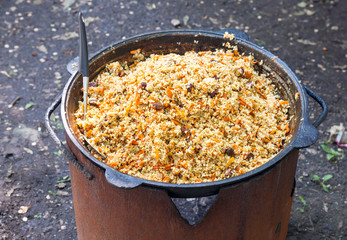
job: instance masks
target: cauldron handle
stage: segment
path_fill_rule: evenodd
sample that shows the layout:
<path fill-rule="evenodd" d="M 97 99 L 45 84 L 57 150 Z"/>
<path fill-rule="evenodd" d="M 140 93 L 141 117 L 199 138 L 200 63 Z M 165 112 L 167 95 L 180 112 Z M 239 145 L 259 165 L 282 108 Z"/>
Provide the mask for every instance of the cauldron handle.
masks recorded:
<path fill-rule="evenodd" d="M 50 118 L 52 114 L 60 104 L 62 100 L 62 95 L 60 94 L 51 105 L 47 110 L 45 116 L 45 124 L 47 131 L 58 147 L 59 149 L 70 162 L 79 169 L 86 178 L 90 180 L 93 179 L 94 176 L 78 161 L 74 154 L 70 152 L 67 148 L 60 140 L 54 131 L 50 123 Z"/>
<path fill-rule="evenodd" d="M 306 116 L 304 116 L 303 124 L 301 130 L 299 130 L 298 135 L 293 145 L 293 147 L 298 148 L 304 148 L 309 146 L 313 144 L 317 140 L 318 136 L 318 132 L 316 128 L 318 127 L 325 118 L 327 114 L 328 109 L 326 104 L 322 98 L 320 97 L 308 87 L 303 85 L 303 87 L 306 93 L 316 101 L 317 101 L 322 108 L 322 112 L 319 117 L 315 120 L 313 124 L 312 125 L 309 121 L 309 108 L 307 100 L 306 101 Z"/>
<path fill-rule="evenodd" d="M 116 171 L 112 168 L 110 167 L 106 167 L 105 173 L 105 177 L 108 182 L 113 185 L 119 188 L 126 189 L 131 189 L 137 187 L 143 183 L 143 180 L 139 178 L 136 178 L 127 174 L 122 173 L 118 171 Z"/>
<path fill-rule="evenodd" d="M 316 94 L 316 93 L 306 86 L 304 86 L 304 88 L 309 96 L 313 98 L 315 101 L 319 103 L 322 108 L 322 112 L 318 118 L 315 121 L 312 125 L 316 127 L 317 127 L 323 122 L 327 115 L 328 109 L 327 105 L 326 104 L 322 98 Z"/>

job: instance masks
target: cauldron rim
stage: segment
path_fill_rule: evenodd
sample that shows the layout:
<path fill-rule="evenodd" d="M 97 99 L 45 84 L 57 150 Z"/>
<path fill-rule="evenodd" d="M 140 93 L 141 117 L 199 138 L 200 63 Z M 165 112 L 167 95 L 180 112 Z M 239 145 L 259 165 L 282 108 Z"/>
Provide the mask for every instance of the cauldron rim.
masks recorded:
<path fill-rule="evenodd" d="M 316 128 L 311 125 L 308 120 L 308 102 L 306 93 L 301 82 L 294 72 L 279 58 L 270 52 L 259 46 L 247 40 L 236 35 L 235 40 L 235 44 L 242 44 L 263 55 L 272 60 L 288 77 L 295 86 L 296 91 L 299 93 L 301 112 L 301 116 L 297 118 L 299 122 L 297 132 L 293 135 L 291 139 L 283 149 L 266 163 L 247 173 L 231 178 L 217 181 L 189 184 L 179 184 L 159 182 L 140 178 L 122 173 L 95 158 L 83 145 L 72 131 L 68 118 L 67 110 L 67 104 L 69 93 L 71 87 L 79 76 L 79 72 L 75 72 L 69 79 L 64 88 L 62 95 L 61 113 L 64 128 L 67 135 L 71 140 L 73 144 L 77 146 L 81 153 L 96 165 L 105 170 L 105 175 L 108 182 L 119 188 L 133 188 L 141 185 L 142 186 L 150 187 L 167 191 L 172 197 L 198 197 L 216 194 L 220 188 L 232 185 L 244 181 L 248 180 L 272 168 L 291 151 L 295 148 L 307 147 L 316 141 L 318 134 Z M 127 43 L 140 41 L 161 36 L 180 35 L 202 36 L 211 37 L 223 38 L 223 31 L 218 32 L 202 30 L 171 30 L 150 32 L 134 36 L 111 44 L 97 52 L 90 57 L 89 66 L 97 59 L 107 52 Z"/>

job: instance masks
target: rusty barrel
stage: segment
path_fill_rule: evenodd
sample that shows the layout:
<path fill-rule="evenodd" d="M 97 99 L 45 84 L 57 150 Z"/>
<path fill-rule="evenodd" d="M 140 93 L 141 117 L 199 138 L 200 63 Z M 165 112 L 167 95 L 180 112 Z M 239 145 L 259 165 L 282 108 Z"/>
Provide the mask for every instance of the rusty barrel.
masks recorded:
<path fill-rule="evenodd" d="M 115 187 L 106 181 L 104 171 L 84 157 L 75 146 L 68 141 L 72 151 L 94 176 L 93 180 L 89 180 L 71 163 L 70 169 L 77 228 L 79 239 L 153 239 L 198 239 L 248 239 L 252 240 L 259 239 L 285 239 L 287 232 L 294 190 L 295 174 L 298 155 L 298 150 L 293 150 L 275 166 L 259 175 L 244 182 L 220 189 L 217 199 L 200 223 L 193 226 L 189 225 L 181 216 L 167 193 L 163 191 L 144 187 L 139 187 L 132 189 L 123 189 Z"/>

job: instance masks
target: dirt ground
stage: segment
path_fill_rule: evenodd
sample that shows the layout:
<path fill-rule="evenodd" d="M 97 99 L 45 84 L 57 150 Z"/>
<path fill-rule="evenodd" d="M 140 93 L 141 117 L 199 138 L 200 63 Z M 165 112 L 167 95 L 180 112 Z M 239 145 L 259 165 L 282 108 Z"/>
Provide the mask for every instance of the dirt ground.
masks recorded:
<path fill-rule="evenodd" d="M 217 30 L 228 28 L 240 29 L 247 33 L 252 41 L 277 55 L 293 69 L 302 81 L 325 100 L 329 108 L 328 117 L 319 127 L 319 138 L 316 143 L 300 152 L 297 174 L 297 183 L 287 239 L 347 239 L 347 169 L 346 148 L 327 142 L 330 128 L 341 123 L 347 126 L 347 96 L 346 92 L 347 46 L 347 0 L 302 0 L 284 1 L 280 0 L 196 1 L 172 1 L 66 0 L 46 1 L 42 0 L 0 0 L 0 172 L 0 239 L 77 239 L 68 163 L 46 132 L 44 125 L 44 116 L 46 109 L 63 88 L 69 77 L 66 67 L 67 63 L 78 55 L 78 11 L 82 12 L 86 19 L 90 53 L 94 52 L 117 40 L 149 31 L 182 28 Z M 52 122 L 62 139 L 62 124 L 57 111 Z M 320 113 L 320 106 L 312 101 L 310 115 L 313 121 Z M 313 178 L 318 177 L 321 182 L 324 176 L 327 180 L 321 183 Z M 194 200 L 192 204 L 197 207 L 200 201 Z"/>

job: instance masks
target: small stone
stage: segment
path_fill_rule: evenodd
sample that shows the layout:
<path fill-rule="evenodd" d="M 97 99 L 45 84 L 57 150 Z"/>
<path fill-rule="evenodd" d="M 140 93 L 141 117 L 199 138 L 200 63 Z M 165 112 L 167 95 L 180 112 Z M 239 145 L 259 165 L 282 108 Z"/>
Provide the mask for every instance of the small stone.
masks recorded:
<path fill-rule="evenodd" d="M 180 24 L 180 20 L 177 19 L 173 19 L 172 18 L 171 23 L 174 27 L 176 27 L 180 26 L 181 22 Z"/>
<path fill-rule="evenodd" d="M 38 55 L 38 53 L 39 52 L 36 51 L 32 52 L 32 56 L 35 57 L 39 56 Z"/>

